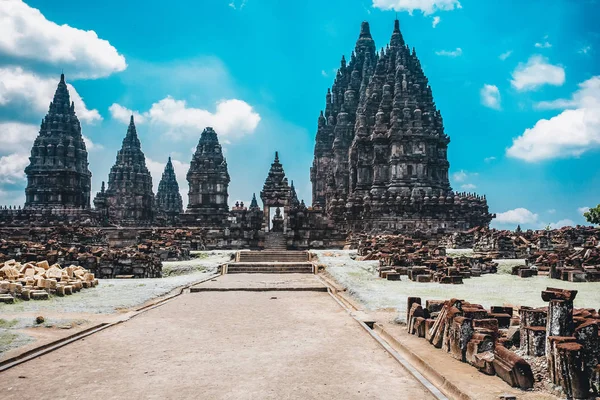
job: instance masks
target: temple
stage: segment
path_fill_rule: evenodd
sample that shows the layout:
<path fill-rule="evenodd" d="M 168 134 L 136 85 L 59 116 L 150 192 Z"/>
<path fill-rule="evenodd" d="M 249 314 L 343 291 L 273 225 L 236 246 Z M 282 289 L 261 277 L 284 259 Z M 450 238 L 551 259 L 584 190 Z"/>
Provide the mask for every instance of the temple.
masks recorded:
<path fill-rule="evenodd" d="M 318 119 L 313 162 L 310 172 L 312 187 L 312 206 L 308 206 L 299 197 L 293 182 L 286 176 L 279 152 L 274 152 L 274 158 L 260 193 L 261 207 L 254 193 L 249 207 L 238 201 L 230 208 L 228 203 L 230 178 L 227 163 L 216 131 L 208 126 L 202 131 L 187 173 L 188 203 L 185 212 L 176 174 L 171 159 L 167 162 L 155 197 L 151 177 L 132 116 L 124 139 L 108 178 L 94 200 L 94 210 L 89 207 L 91 173 L 88 169 L 87 154 L 80 127 L 63 76 L 31 152 L 31 163 L 25 170 L 28 180 L 25 209 L 12 208 L 0 210 L 0 225 L 48 225 L 85 222 L 89 225 L 114 228 L 186 227 L 201 232 L 204 248 L 252 248 L 297 249 L 342 247 L 350 233 L 420 233 L 436 235 L 488 226 L 493 216 L 489 213 L 485 196 L 453 192 L 448 177 L 449 165 L 447 153 L 450 140 L 444 129 L 442 117 L 433 100 L 432 92 L 415 51 L 407 46 L 400 31 L 399 22 L 395 22 L 389 45 L 378 53 L 366 22 L 362 24 L 358 40 L 348 62 L 343 56 L 333 86 L 327 91 L 325 106 Z"/>
<path fill-rule="evenodd" d="M 162 225 L 174 226 L 178 224 L 180 215 L 183 211 L 183 203 L 171 158 L 169 157 L 159 184 L 156 197 L 157 219 L 163 219 L 161 226 Z"/>
<path fill-rule="evenodd" d="M 151 175 L 146 165 L 145 158 L 137 132 L 133 116 L 131 117 L 126 135 L 122 143 L 122 148 L 118 151 L 115 163 L 109 172 L 108 187 L 104 191 L 104 183 L 101 191 L 94 200 L 94 205 L 102 215 L 104 220 L 112 224 L 123 226 L 138 226 L 151 225 L 155 215 L 155 206 Z"/>
<path fill-rule="evenodd" d="M 91 180 L 91 173 L 88 168 L 88 155 L 81 130 L 81 126 L 75 112 L 74 104 L 71 100 L 63 73 L 60 80 L 47 114 L 41 123 L 39 134 L 35 140 L 31 151 L 30 164 L 24 169 L 27 179 L 25 209 L 90 209 Z"/>
<path fill-rule="evenodd" d="M 363 21 L 359 38 L 348 64 L 343 56 L 332 88 L 327 91 L 325 109 L 319 117 L 311 176 L 313 191 L 313 207 L 323 207 L 330 218 L 345 225 L 348 230 L 384 231 L 439 230 L 462 230 L 477 226 L 487 226 L 493 217 L 488 211 L 487 200 L 481 195 L 452 192 L 448 177 L 449 163 L 447 159 L 447 150 L 450 139 L 444 130 L 442 117 L 433 100 L 432 91 L 425 76 L 414 48 L 410 49 L 405 43 L 396 19 L 389 45 L 377 55 L 368 23 Z"/>
<path fill-rule="evenodd" d="M 222 152 L 222 148 L 218 140 L 217 134 L 211 127 L 207 127 L 202 133 L 198 145 L 190 163 L 190 168 L 187 174 L 187 180 L 189 184 L 189 201 L 184 219 L 187 224 L 211 227 L 223 226 L 227 219 L 229 211 L 228 200 L 228 188 L 230 180 L 226 160 Z"/>

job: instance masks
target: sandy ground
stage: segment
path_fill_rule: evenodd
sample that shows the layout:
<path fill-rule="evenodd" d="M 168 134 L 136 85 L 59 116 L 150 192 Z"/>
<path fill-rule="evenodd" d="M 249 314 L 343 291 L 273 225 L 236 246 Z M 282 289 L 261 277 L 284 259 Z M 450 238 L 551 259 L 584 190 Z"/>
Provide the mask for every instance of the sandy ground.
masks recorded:
<path fill-rule="evenodd" d="M 267 289 L 274 290 L 302 290 L 327 291 L 327 287 L 316 275 L 310 274 L 299 274 L 295 273 L 285 274 L 260 274 L 227 274 L 192 287 L 191 291 L 216 290 L 263 290 Z"/>
<path fill-rule="evenodd" d="M 107 322 L 113 314 L 126 312 L 151 300 L 165 295 L 177 288 L 198 282 L 215 273 L 219 265 L 228 261 L 233 251 L 211 251 L 209 252 L 197 252 L 197 258 L 187 261 L 163 263 L 163 273 L 169 277 L 154 279 L 101 279 L 98 287 L 83 290 L 70 296 L 60 297 L 54 296 L 48 301 L 19 301 L 14 304 L 0 304 L 0 360 L 15 355 L 12 351 L 16 349 L 25 350 L 46 342 L 70 335 L 79 330 L 84 329 L 96 323 Z M 36 316 L 43 316 L 46 321 L 41 324 L 35 324 Z"/>
<path fill-rule="evenodd" d="M 576 307 L 600 308 L 600 283 L 574 283 L 542 277 L 521 278 L 508 274 L 511 265 L 522 262 L 522 260 L 501 260 L 500 273 L 490 274 L 475 278 L 465 279 L 463 285 L 441 285 L 437 283 L 419 283 L 411 281 L 404 275 L 401 281 L 389 281 L 379 278 L 376 274 L 377 261 L 356 261 L 352 259 L 356 251 L 312 251 L 319 256 L 319 263 L 326 265 L 326 272 L 332 276 L 335 281 L 348 288 L 349 293 L 369 310 L 390 309 L 398 309 L 401 322 L 405 320 L 407 297 L 417 296 L 423 299 L 440 299 L 459 298 L 488 307 L 493 305 L 542 306 L 547 305 L 541 298 L 541 291 L 549 287 L 566 288 L 579 290 L 574 303 Z"/>
<path fill-rule="evenodd" d="M 185 294 L 120 325 L 108 329 L 0 374 L 0 391 L 3 399 L 22 399 L 35 392 L 35 398 L 170 399 L 313 399 L 428 399 L 432 396 L 392 358 L 326 293 L 304 292 L 204 292 Z"/>

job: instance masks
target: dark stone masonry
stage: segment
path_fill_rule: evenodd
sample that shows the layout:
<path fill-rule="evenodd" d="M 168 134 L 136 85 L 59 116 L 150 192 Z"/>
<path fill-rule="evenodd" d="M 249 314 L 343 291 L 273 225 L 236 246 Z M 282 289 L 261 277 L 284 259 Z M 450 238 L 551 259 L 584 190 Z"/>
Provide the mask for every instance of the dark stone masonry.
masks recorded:
<path fill-rule="evenodd" d="M 90 209 L 91 175 L 88 167 L 88 155 L 81 130 L 81 126 L 75 112 L 74 103 L 71 102 L 64 75 L 61 73 L 61 78 L 46 116 L 41 123 L 39 135 L 35 140 L 31 152 L 30 163 L 25 169 L 27 180 L 25 209 L 43 209 L 47 208 L 68 209 Z"/>
<path fill-rule="evenodd" d="M 25 208 L 0 208 L 0 226 L 94 226 L 109 230 L 121 238 L 137 236 L 141 229 L 156 227 L 184 227 L 198 236 L 203 248 L 287 248 L 292 249 L 342 247 L 349 233 L 404 233 L 419 232 L 434 235 L 463 231 L 476 227 L 487 228 L 492 218 L 484 196 L 454 192 L 449 184 L 447 152 L 450 140 L 444 129 L 442 118 L 434 103 L 431 89 L 415 52 L 406 45 L 396 20 L 389 45 L 378 53 L 367 22 L 362 23 L 359 37 L 348 62 L 343 57 L 333 85 L 327 92 L 325 108 L 319 116 L 313 163 L 310 173 L 313 190 L 311 208 L 298 198 L 293 182 L 289 183 L 277 151 L 260 195 L 264 209 L 259 206 L 255 193 L 249 206 L 239 203 L 230 208 L 228 203 L 230 176 L 217 133 L 210 126 L 203 129 L 187 175 L 189 201 L 185 212 L 171 158 L 167 162 L 155 197 L 151 177 L 132 116 L 127 132 L 108 178 L 94 200 L 94 209 L 90 207 L 91 176 L 81 129 L 62 74 L 56 93 L 33 146 L 29 165 L 25 171 L 28 179 Z"/>
<path fill-rule="evenodd" d="M 478 226 L 487 226 L 493 217 L 489 212 L 485 197 L 474 194 L 456 193 L 451 189 L 448 177 L 449 163 L 446 156 L 450 139 L 445 132 L 440 111 L 436 109 L 431 90 L 414 49 L 405 44 L 396 19 L 389 45 L 377 55 L 367 22 L 363 22 L 359 38 L 348 64 L 343 56 L 332 88 L 327 93 L 325 111 L 319 116 L 311 178 L 313 186 L 313 207 L 324 207 L 329 217 L 346 225 L 349 230 L 363 229 L 379 231 L 412 230 L 463 230 Z"/>

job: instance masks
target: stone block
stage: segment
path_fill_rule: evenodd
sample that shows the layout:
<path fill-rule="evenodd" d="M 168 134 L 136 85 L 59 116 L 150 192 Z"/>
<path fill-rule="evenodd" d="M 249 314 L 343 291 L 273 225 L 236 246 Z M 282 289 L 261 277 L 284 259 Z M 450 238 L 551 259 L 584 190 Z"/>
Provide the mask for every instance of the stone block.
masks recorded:
<path fill-rule="evenodd" d="M 511 386 L 526 390 L 532 388 L 534 383 L 534 379 L 531 367 L 524 359 L 502 346 L 496 346 L 494 350 L 494 359 L 493 363 L 494 369 L 497 375 Z"/>

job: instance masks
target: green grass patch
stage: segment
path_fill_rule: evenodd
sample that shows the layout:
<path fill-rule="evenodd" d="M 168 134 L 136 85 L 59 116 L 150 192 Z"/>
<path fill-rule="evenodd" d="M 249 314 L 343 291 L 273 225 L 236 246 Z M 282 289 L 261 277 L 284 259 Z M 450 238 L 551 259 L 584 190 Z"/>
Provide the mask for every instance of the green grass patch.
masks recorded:
<path fill-rule="evenodd" d="M 0 317 L 0 328 L 3 329 L 8 329 L 15 326 L 19 321 L 16 319 L 11 320 L 1 319 Z"/>

